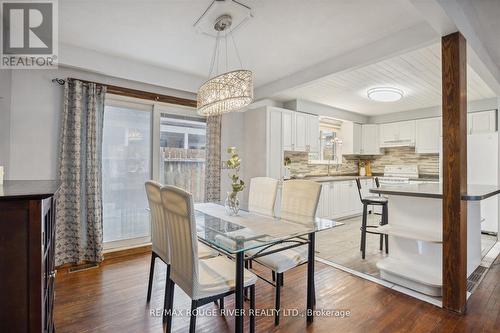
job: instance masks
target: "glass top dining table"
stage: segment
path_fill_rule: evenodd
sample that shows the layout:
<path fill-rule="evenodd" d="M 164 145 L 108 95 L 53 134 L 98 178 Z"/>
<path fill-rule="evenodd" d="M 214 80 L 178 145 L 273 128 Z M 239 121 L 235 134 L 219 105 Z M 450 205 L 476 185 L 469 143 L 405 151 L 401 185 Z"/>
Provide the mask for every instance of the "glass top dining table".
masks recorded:
<path fill-rule="evenodd" d="M 269 217 L 244 211 L 240 211 L 237 216 L 230 216 L 226 214 L 225 207 L 219 204 L 211 203 L 194 204 L 197 236 L 200 241 L 220 251 L 235 257 L 235 311 L 244 310 L 244 282 L 243 278 L 244 272 L 244 263 L 249 260 L 300 246 L 307 246 L 307 312 L 306 319 L 308 323 L 313 322 L 314 294 L 314 274 L 315 236 L 316 232 L 333 228 L 340 226 L 342 223 L 326 219 L 306 217 L 295 215 L 288 219 Z M 235 333 L 243 333 L 243 319 L 242 315 L 235 315 Z"/>
<path fill-rule="evenodd" d="M 226 214 L 225 207 L 219 204 L 211 203 L 200 203 L 195 205 L 195 216 L 198 239 L 207 244 L 213 247 L 218 248 L 230 254 L 235 254 L 239 252 L 255 252 L 253 250 L 264 247 L 269 247 L 274 244 L 283 243 L 290 239 L 296 238 L 343 225 L 343 223 L 328 219 L 304 217 L 296 215 L 293 220 L 288 220 L 277 217 L 269 217 L 240 210 L 238 216 L 230 216 Z"/>

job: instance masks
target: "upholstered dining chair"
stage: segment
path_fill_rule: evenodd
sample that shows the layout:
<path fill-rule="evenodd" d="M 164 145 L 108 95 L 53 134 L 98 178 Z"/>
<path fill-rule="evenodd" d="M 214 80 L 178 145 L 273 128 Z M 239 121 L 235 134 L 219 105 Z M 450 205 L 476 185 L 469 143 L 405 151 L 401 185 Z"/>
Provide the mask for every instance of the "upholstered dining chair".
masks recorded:
<path fill-rule="evenodd" d="M 167 333 L 171 332 L 172 311 L 175 285 L 179 286 L 192 300 L 191 306 L 190 333 L 195 332 L 196 324 L 196 308 L 235 293 L 235 263 L 226 257 L 222 256 L 201 260 L 197 256 L 199 244 L 196 233 L 196 225 L 192 195 L 185 191 L 174 186 L 163 186 L 161 190 L 161 198 L 167 222 L 167 236 L 170 244 L 171 254 L 171 270 L 167 285 L 169 298 L 167 302 Z M 255 310 L 255 285 L 257 278 L 253 273 L 244 269 L 244 287 L 250 289 L 250 308 Z M 250 314 L 250 331 L 255 332 L 255 321 L 254 310 Z"/>
<path fill-rule="evenodd" d="M 161 199 L 161 190 L 162 184 L 154 181 L 146 181 L 145 186 L 151 217 L 151 231 L 152 251 L 147 296 L 147 302 L 149 302 L 151 298 L 151 294 L 154 277 L 154 270 L 156 259 L 157 257 L 167 265 L 167 278 L 170 273 L 170 248 L 167 234 L 166 215 L 165 215 Z M 218 252 L 203 244 L 199 244 L 197 251 L 199 258 L 206 258 L 218 256 Z M 167 289 L 166 287 L 164 301 L 166 304 L 167 296 Z"/>
<path fill-rule="evenodd" d="M 275 214 L 274 210 L 278 187 L 278 180 L 272 178 L 266 177 L 255 177 L 250 180 L 249 194 L 248 207 L 249 212 L 266 216 L 271 216 L 272 218 Z"/>
<path fill-rule="evenodd" d="M 315 217 L 321 190 L 321 185 L 317 182 L 306 180 L 288 180 L 283 183 L 282 189 L 281 212 L 281 218 L 292 222 L 301 223 L 310 223 Z M 254 260 L 270 269 L 276 274 L 275 281 L 275 309 L 280 311 L 280 294 L 284 279 L 284 273 L 289 270 L 307 262 L 308 248 L 305 244 L 294 248 L 278 252 L 254 259 Z M 279 325 L 279 311 L 275 311 L 275 325 Z M 287 246 L 287 244 L 277 246 Z"/>

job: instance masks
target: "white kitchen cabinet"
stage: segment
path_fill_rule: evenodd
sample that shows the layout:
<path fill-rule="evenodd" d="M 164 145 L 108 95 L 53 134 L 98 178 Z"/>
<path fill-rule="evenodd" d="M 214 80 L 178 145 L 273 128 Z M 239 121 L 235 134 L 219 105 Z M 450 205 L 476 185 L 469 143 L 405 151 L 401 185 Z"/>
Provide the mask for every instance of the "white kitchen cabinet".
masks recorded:
<path fill-rule="evenodd" d="M 288 151 L 319 152 L 320 147 L 319 140 L 319 117 L 317 116 L 299 112 L 285 110 L 283 109 L 278 109 L 282 114 L 282 140 L 283 150 Z"/>
<path fill-rule="evenodd" d="M 417 154 L 439 153 L 440 149 L 441 122 L 441 118 L 436 118 L 420 119 L 416 121 L 416 148 L 415 150 Z"/>
<path fill-rule="evenodd" d="M 468 114 L 468 134 L 491 133 L 497 131 L 497 124 L 496 126 L 497 119 L 496 110 L 492 110 L 488 111 L 474 112 Z"/>
<path fill-rule="evenodd" d="M 282 116 L 282 145 L 284 151 L 293 151 L 295 143 L 294 144 L 295 138 L 294 140 L 295 115 L 293 111 L 281 110 Z"/>
<path fill-rule="evenodd" d="M 362 152 L 362 125 L 360 124 L 355 123 L 353 124 L 352 137 L 352 154 L 361 154 Z"/>
<path fill-rule="evenodd" d="M 319 121 L 319 117 L 315 115 L 307 115 L 307 122 L 306 151 L 311 152 L 318 153 L 320 149 L 320 136 Z"/>
<path fill-rule="evenodd" d="M 415 146 L 415 127 L 416 123 L 413 119 L 412 121 L 406 121 L 390 123 L 380 124 L 380 148 L 388 147 L 411 146 Z"/>
<path fill-rule="evenodd" d="M 294 150 L 299 151 L 306 151 L 307 141 L 308 114 L 297 112 L 295 112 L 295 137 Z"/>
<path fill-rule="evenodd" d="M 378 124 L 365 124 L 363 125 L 356 123 L 346 121 L 342 123 L 341 133 L 343 142 L 342 149 L 342 155 L 376 155 L 380 154 L 379 139 L 378 140 L 379 133 Z"/>
<path fill-rule="evenodd" d="M 361 126 L 361 154 L 366 155 L 375 155 L 380 154 L 379 137 L 379 125 L 373 124 L 365 124 Z"/>
<path fill-rule="evenodd" d="M 268 168 L 267 176 L 276 179 L 281 179 L 282 175 L 283 155 L 283 151 L 281 142 L 282 138 L 282 112 L 278 109 L 269 109 L 267 113 L 267 122 L 268 144 L 268 157 L 267 155 L 268 164 L 267 168 Z"/>
<path fill-rule="evenodd" d="M 359 196 L 355 180 L 351 180 L 347 181 L 339 181 L 324 183 L 322 185 L 322 190 L 318 207 L 317 216 L 321 217 L 338 219 L 358 215 L 362 212 L 362 205 Z M 362 186 L 368 189 L 368 185 L 372 181 L 369 179 L 361 181 L 367 183 Z"/>

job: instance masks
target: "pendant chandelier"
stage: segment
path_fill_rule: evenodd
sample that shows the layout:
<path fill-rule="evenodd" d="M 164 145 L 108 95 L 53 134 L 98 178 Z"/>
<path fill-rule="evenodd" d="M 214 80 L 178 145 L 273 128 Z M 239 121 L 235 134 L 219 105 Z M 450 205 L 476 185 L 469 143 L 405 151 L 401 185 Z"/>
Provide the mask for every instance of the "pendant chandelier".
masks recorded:
<path fill-rule="evenodd" d="M 229 29 L 232 22 L 232 17 L 226 14 L 218 17 L 215 22 L 214 27 L 217 33 L 215 47 L 211 61 L 209 73 L 209 79 L 199 88 L 197 96 L 197 104 L 198 114 L 205 116 L 219 115 L 230 112 L 240 112 L 253 101 L 253 75 L 251 71 L 243 68 L 233 35 Z M 241 69 L 228 71 L 228 38 L 230 38 L 234 47 Z M 225 72 L 222 74 L 218 74 L 222 48 L 221 43 L 224 42 L 225 50 Z"/>

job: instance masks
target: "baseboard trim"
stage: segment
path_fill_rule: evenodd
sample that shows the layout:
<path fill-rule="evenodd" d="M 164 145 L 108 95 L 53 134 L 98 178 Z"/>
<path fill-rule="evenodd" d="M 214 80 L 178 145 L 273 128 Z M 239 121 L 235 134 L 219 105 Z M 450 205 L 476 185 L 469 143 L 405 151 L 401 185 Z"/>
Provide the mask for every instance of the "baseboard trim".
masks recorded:
<path fill-rule="evenodd" d="M 104 259 L 102 260 L 106 260 L 134 255 L 147 253 L 152 251 L 152 247 L 149 243 L 148 245 L 140 245 L 127 248 L 123 248 L 114 250 L 108 250 L 110 251 L 104 253 L 103 255 Z"/>

